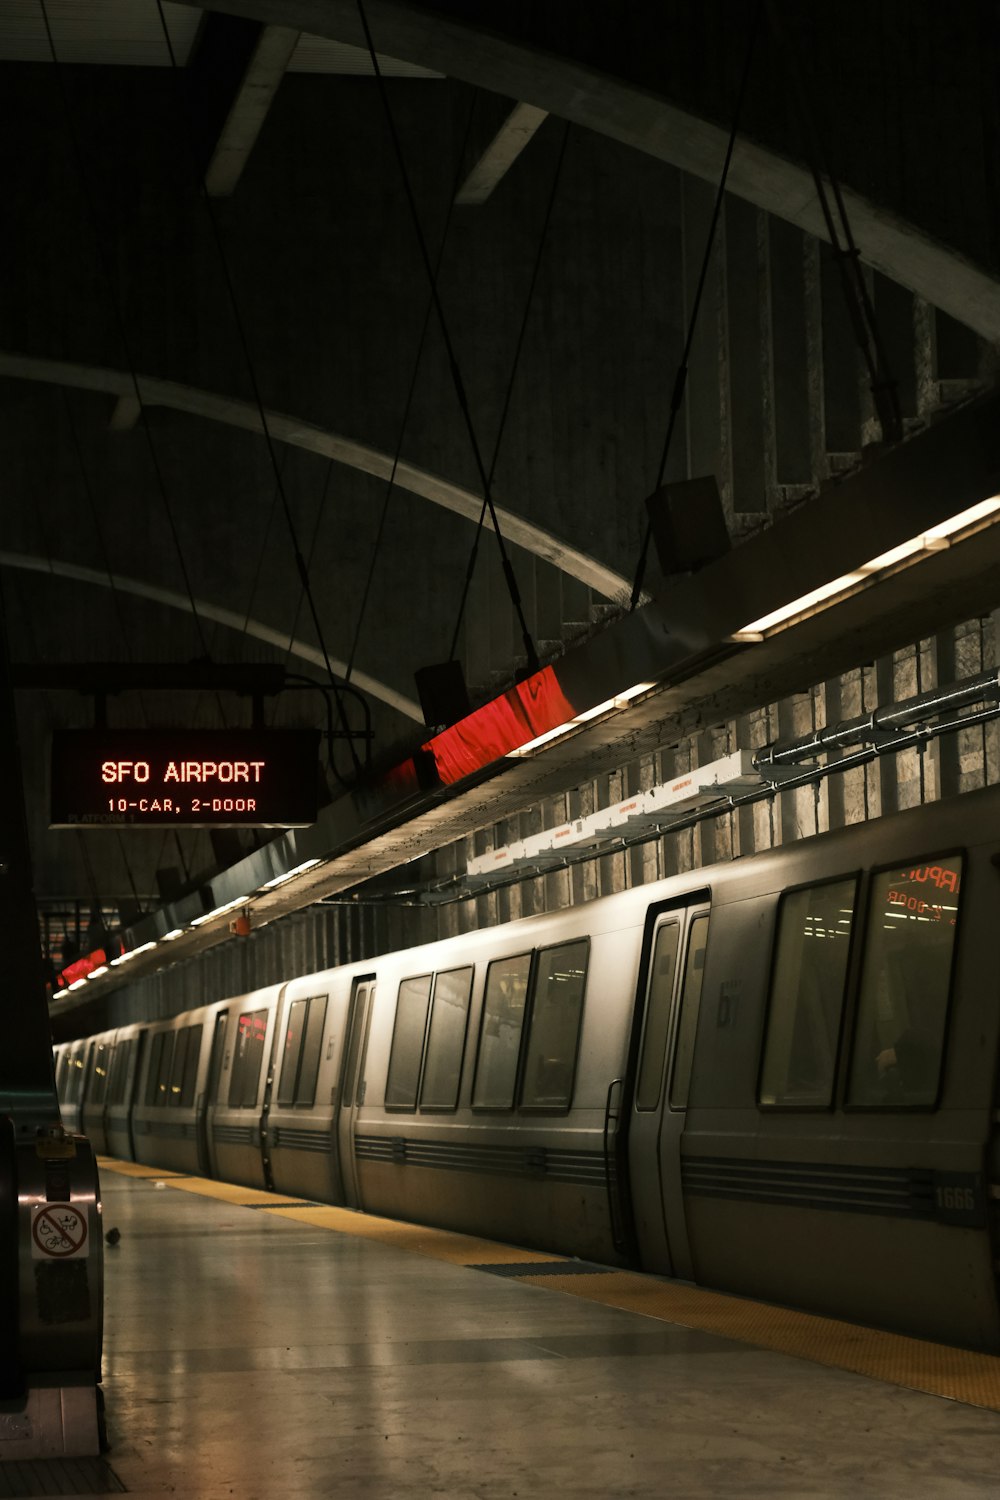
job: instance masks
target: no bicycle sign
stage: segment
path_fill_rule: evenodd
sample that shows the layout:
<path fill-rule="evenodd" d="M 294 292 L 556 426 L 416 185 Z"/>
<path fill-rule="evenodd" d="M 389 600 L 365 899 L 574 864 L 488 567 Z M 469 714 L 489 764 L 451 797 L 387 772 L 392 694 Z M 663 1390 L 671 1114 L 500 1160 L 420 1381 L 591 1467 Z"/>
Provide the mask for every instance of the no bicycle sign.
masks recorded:
<path fill-rule="evenodd" d="M 67 1203 L 48 1203 L 31 1207 L 31 1246 L 33 1258 L 63 1260 L 86 1257 L 88 1253 L 88 1224 L 85 1210 Z"/>

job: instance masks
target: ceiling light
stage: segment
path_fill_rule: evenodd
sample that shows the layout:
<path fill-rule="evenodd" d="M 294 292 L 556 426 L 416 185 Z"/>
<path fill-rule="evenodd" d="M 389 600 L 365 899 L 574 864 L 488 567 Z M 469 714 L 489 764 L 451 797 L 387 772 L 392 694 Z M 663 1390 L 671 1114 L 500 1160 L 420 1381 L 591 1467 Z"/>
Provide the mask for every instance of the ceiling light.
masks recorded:
<path fill-rule="evenodd" d="M 99 976 L 109 972 L 109 965 L 105 964 L 98 967 L 89 972 L 85 979 L 92 980 Z"/>
<path fill-rule="evenodd" d="M 111 961 L 110 967 L 118 966 L 147 951 L 153 949 L 156 945 L 156 941 L 150 941 L 134 949 L 124 952 Z"/>
<path fill-rule="evenodd" d="M 915 561 L 948 546 L 949 539 L 997 515 L 1000 510 L 1000 494 L 986 499 L 866 562 L 853 571 L 837 577 L 748 624 L 732 635 L 731 640 L 750 642 L 762 640 L 775 626 L 791 624 L 813 612 L 817 606 L 829 602 L 907 560 Z"/>
<path fill-rule="evenodd" d="M 81 978 L 71 983 L 67 988 L 72 991 L 85 987 L 87 981 L 86 978 Z"/>
<path fill-rule="evenodd" d="M 263 891 L 272 889 L 290 880 L 296 876 L 320 864 L 322 860 L 315 858 L 306 861 L 262 884 L 259 889 Z"/>
<path fill-rule="evenodd" d="M 184 934 L 185 928 L 179 927 L 163 935 L 161 941 L 171 941 L 180 937 Z"/>
<path fill-rule="evenodd" d="M 570 733 L 584 724 L 603 715 L 624 707 L 635 698 L 653 688 L 656 683 L 642 682 L 635 685 L 591 708 L 581 712 L 557 727 L 549 730 L 507 753 L 508 758 L 518 758 L 528 755 L 555 739 Z"/>
<path fill-rule="evenodd" d="M 242 895 L 192 920 L 191 927 L 197 927 L 237 907 L 248 903 L 250 898 L 246 895 Z"/>

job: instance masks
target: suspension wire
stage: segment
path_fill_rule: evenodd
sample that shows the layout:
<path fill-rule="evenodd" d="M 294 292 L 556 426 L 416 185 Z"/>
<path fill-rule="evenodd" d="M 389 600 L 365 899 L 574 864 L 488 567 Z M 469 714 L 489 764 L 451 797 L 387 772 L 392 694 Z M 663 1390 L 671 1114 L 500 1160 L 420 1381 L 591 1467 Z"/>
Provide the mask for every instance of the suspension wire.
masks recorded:
<path fill-rule="evenodd" d="M 327 465 L 310 541 L 306 567 L 311 571 L 322 520 L 325 509 L 328 491 L 333 472 L 334 465 L 331 459 Z M 291 654 L 291 650 L 297 631 L 303 599 L 303 594 L 300 588 L 286 647 L 284 664 L 287 669 Z"/>
<path fill-rule="evenodd" d="M 434 307 L 433 290 L 428 299 L 411 372 L 390 473 L 385 488 L 381 513 L 363 592 L 358 618 L 345 675 L 349 681 L 352 673 L 377 561 L 385 530 L 390 502 L 395 489 L 395 481 L 416 389 L 427 336 Z M 433 286 L 437 288 L 455 205 L 455 201 L 464 168 L 465 153 L 470 139 L 478 94 L 476 90 L 473 97 L 458 158 L 458 164 L 433 271 Z"/>
<path fill-rule="evenodd" d="M 801 56 L 784 23 L 778 0 L 765 0 L 770 28 L 782 54 L 786 74 L 791 82 L 793 99 L 806 142 L 808 163 L 837 265 L 849 317 L 868 372 L 870 386 L 884 441 L 898 443 L 903 437 L 902 417 L 897 385 L 892 372 L 838 180 L 834 173 L 815 109 L 803 84 L 804 68 Z M 827 197 L 824 176 L 829 183 L 840 223 L 839 232 Z"/>
<path fill-rule="evenodd" d="M 46 0 L 39 0 L 49 50 L 80 176 L 80 181 L 88 213 L 92 223 L 103 275 L 107 288 L 118 335 L 131 381 L 133 396 L 139 409 L 139 417 L 159 494 L 167 519 L 188 599 L 203 651 L 207 659 L 211 659 L 203 624 L 199 615 L 177 527 L 145 404 L 142 400 L 124 317 L 118 294 L 116 277 L 104 242 L 86 159 L 76 126 L 74 114 L 53 37 Z"/>
<path fill-rule="evenodd" d="M 527 624 L 513 566 L 504 541 L 492 495 L 491 485 L 477 437 L 467 396 L 437 285 L 412 186 L 407 169 L 381 69 L 375 50 L 363 0 L 357 0 L 357 6 L 381 100 L 420 252 L 449 363 L 452 379 L 499 550 L 508 593 L 519 624 L 529 674 L 537 671 L 539 664 L 535 645 Z"/>
<path fill-rule="evenodd" d="M 708 275 L 730 167 L 736 143 L 760 19 L 762 4 L 759 0 L 753 16 L 729 138 L 717 190 L 681 361 L 677 371 L 671 397 L 668 422 L 653 494 L 662 486 L 677 420 L 683 403 L 690 359 L 700 307 Z M 652 521 L 648 518 L 633 583 L 628 611 L 633 612 L 640 602 L 652 533 Z"/>
<path fill-rule="evenodd" d="M 271 503 L 264 529 L 257 562 L 245 612 L 243 632 L 246 635 L 264 565 L 264 561 L 268 553 L 268 543 L 275 513 L 279 499 L 276 486 L 272 493 Z M 288 448 L 283 451 L 281 463 L 283 470 L 288 457 Z"/>
<path fill-rule="evenodd" d="M 346 734 L 355 774 L 360 774 L 361 764 L 354 746 L 339 683 L 333 670 L 307 568 L 301 549 L 263 400 L 254 360 L 251 352 L 248 333 L 242 314 L 228 257 L 214 208 L 200 172 L 197 176 L 199 197 L 203 206 L 219 261 L 260 424 L 293 551 L 295 564 L 310 613 L 343 728 Z M 176 56 L 163 10 L 162 0 L 155 1 L 174 79 L 181 82 Z M 183 107 L 179 110 L 192 166 L 195 159 L 188 111 Z M 342 784 L 347 784 L 335 769 L 334 773 Z"/>
<path fill-rule="evenodd" d="M 530 281 L 506 389 L 489 471 L 489 484 L 493 484 L 510 409 L 531 310 L 568 143 L 570 126 L 568 120 L 564 126 L 562 139 L 551 184 Z M 455 658 L 466 606 L 475 570 L 487 508 L 484 498 L 468 562 L 448 658 Z"/>

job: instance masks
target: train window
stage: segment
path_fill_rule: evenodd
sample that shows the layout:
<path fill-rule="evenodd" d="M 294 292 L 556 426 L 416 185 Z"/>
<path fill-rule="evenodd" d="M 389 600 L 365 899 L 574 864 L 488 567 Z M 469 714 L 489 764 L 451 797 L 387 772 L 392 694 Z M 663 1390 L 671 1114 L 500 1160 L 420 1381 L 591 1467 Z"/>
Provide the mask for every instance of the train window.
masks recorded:
<path fill-rule="evenodd" d="M 150 1048 L 144 1101 L 145 1105 L 151 1106 L 156 1100 L 160 1061 L 164 1040 L 164 1035 L 161 1031 L 153 1035 Z"/>
<path fill-rule="evenodd" d="M 84 1077 L 84 1048 L 82 1044 L 70 1053 L 70 1070 L 67 1082 L 67 1103 L 74 1104 L 79 1101 Z"/>
<path fill-rule="evenodd" d="M 292 1002 L 289 1008 L 285 1031 L 284 1048 L 278 1094 L 278 1105 L 282 1107 L 294 1105 L 296 1095 L 296 1085 L 302 1048 L 307 1000 L 301 999 Z"/>
<path fill-rule="evenodd" d="M 864 1107 L 930 1107 L 937 1101 L 941 1071 L 963 863 L 959 855 L 873 874 L 847 1103 Z"/>
<path fill-rule="evenodd" d="M 487 973 L 479 1047 L 473 1093 L 473 1106 L 486 1109 L 510 1109 L 513 1105 L 517 1066 L 531 958 L 530 952 L 490 963 Z"/>
<path fill-rule="evenodd" d="M 238 1018 L 237 1033 L 230 1083 L 228 1102 L 231 1107 L 251 1107 L 256 1103 L 267 1029 L 268 1012 L 265 1008 L 251 1013 L 241 1013 Z"/>
<path fill-rule="evenodd" d="M 327 1001 L 326 996 L 294 1001 L 290 1007 L 286 1031 L 285 1054 L 282 1066 L 278 1103 L 283 1106 L 303 1105 L 310 1106 L 314 1103 Z"/>
<path fill-rule="evenodd" d="M 207 1088 L 207 1100 L 213 1103 L 220 1102 L 220 1085 L 225 1055 L 226 1036 L 228 1021 L 228 1010 L 216 1013 L 209 1064 L 209 1072 Z"/>
<path fill-rule="evenodd" d="M 762 1105 L 810 1108 L 828 1107 L 832 1102 L 838 1043 L 857 886 L 855 877 L 794 891 L 783 896 L 780 908 L 758 1100 Z"/>
<path fill-rule="evenodd" d="M 642 1051 L 636 1094 L 636 1107 L 640 1110 L 654 1110 L 659 1104 L 667 1041 L 680 931 L 677 920 L 661 924 L 656 933 L 649 983 Z"/>
<path fill-rule="evenodd" d="M 328 1000 L 328 996 L 317 996 L 310 999 L 295 1100 L 296 1104 L 309 1107 L 314 1104 Z"/>
<path fill-rule="evenodd" d="M 421 1109 L 450 1110 L 457 1106 L 469 1004 L 473 974 L 472 967 L 437 974 L 435 978 L 425 1065 L 420 1098 Z"/>
<path fill-rule="evenodd" d="M 135 1043 L 134 1038 L 116 1044 L 115 1048 L 109 1090 L 109 1103 L 115 1105 L 124 1103 L 130 1060 Z"/>
<path fill-rule="evenodd" d="M 124 1043 L 119 1043 L 112 1049 L 110 1065 L 108 1071 L 108 1079 L 106 1095 L 107 1103 L 112 1105 L 118 1102 L 118 1091 L 124 1047 Z"/>
<path fill-rule="evenodd" d="M 399 988 L 386 1088 L 385 1104 L 388 1109 L 415 1109 L 432 977 L 426 975 L 402 980 Z"/>
<path fill-rule="evenodd" d="M 92 1065 L 91 1079 L 88 1089 L 88 1102 L 102 1103 L 106 1095 L 108 1079 L 108 1058 L 109 1050 L 106 1043 L 97 1043 L 91 1057 Z"/>
<path fill-rule="evenodd" d="M 539 951 L 536 968 L 521 1098 L 522 1108 L 567 1109 L 571 1101 L 582 1017 L 589 944 L 586 940 Z"/>
<path fill-rule="evenodd" d="M 190 1028 L 185 1028 L 176 1033 L 171 1075 L 165 1102 L 172 1106 L 179 1106 L 181 1102 L 182 1084 L 188 1049 Z"/>
<path fill-rule="evenodd" d="M 181 1087 L 180 1102 L 181 1107 L 191 1108 L 194 1103 L 203 1027 L 199 1024 L 187 1028 L 188 1042 Z"/>
<path fill-rule="evenodd" d="M 163 1034 L 163 1046 L 161 1055 L 156 1094 L 153 1102 L 158 1105 L 166 1105 L 169 1099 L 173 1057 L 176 1035 L 173 1031 L 169 1031 Z"/>
<path fill-rule="evenodd" d="M 707 914 L 692 918 L 689 930 L 683 987 L 681 997 L 669 1098 L 670 1106 L 676 1109 L 686 1109 L 688 1102 L 689 1090 L 702 989 L 709 920 Z"/>

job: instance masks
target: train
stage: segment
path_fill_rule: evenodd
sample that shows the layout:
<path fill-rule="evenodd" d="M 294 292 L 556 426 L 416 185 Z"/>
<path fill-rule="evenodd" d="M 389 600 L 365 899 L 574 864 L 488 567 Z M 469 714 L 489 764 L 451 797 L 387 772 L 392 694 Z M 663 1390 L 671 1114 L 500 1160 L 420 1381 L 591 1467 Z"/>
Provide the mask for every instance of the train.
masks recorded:
<path fill-rule="evenodd" d="M 114 1157 L 618 1266 L 975 1349 L 1000 1352 L 1000 965 L 1000 788 L 984 788 L 612 895 L 228 997 L 166 1020 L 135 1023 L 57 1045 L 55 1059 L 63 1122 Z"/>

